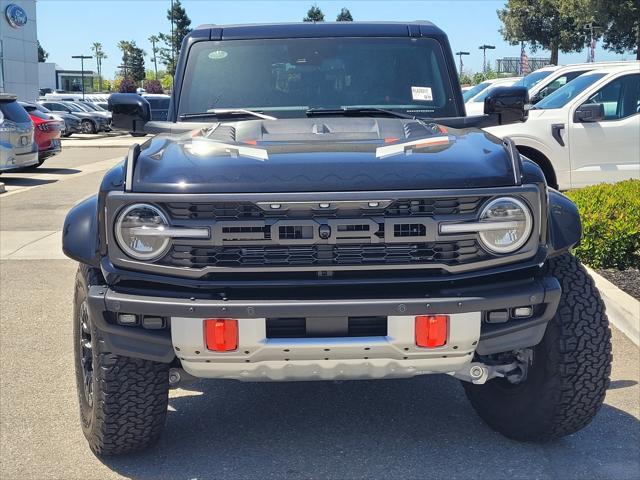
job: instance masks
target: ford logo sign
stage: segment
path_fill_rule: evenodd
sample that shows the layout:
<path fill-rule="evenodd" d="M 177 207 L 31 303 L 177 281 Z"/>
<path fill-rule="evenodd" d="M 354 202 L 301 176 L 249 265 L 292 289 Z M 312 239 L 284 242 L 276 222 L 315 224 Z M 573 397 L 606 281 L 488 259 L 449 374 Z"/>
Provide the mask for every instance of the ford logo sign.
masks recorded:
<path fill-rule="evenodd" d="M 22 27 L 26 24 L 28 19 L 25 10 L 21 7 L 15 4 L 9 4 L 5 10 L 5 15 L 9 24 L 14 28 L 18 28 Z"/>

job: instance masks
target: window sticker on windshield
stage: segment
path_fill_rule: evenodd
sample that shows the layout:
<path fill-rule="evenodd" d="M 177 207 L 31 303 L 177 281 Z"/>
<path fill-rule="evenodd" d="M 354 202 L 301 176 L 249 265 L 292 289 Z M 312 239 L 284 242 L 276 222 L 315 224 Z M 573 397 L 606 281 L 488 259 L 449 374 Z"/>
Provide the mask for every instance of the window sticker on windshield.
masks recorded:
<path fill-rule="evenodd" d="M 432 90 L 430 87 L 425 87 L 413 86 L 411 87 L 412 97 L 413 100 L 422 101 L 433 101 Z"/>
<path fill-rule="evenodd" d="M 221 50 L 217 50 L 209 53 L 208 57 L 213 60 L 217 60 L 226 58 L 228 54 L 226 51 Z"/>

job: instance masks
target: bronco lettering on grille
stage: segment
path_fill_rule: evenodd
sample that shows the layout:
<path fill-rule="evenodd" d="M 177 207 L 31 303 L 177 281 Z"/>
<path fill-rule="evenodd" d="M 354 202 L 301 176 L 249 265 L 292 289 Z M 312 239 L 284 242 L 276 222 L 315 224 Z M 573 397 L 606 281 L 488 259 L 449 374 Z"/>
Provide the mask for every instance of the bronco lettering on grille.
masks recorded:
<path fill-rule="evenodd" d="M 431 218 L 386 218 L 330 219 L 309 219 L 266 221 L 223 221 L 214 223 L 212 230 L 212 241 L 215 246 L 249 244 L 271 245 L 305 245 L 355 243 L 359 244 L 400 243 L 410 241 L 431 242 L 436 240 L 437 223 Z"/>

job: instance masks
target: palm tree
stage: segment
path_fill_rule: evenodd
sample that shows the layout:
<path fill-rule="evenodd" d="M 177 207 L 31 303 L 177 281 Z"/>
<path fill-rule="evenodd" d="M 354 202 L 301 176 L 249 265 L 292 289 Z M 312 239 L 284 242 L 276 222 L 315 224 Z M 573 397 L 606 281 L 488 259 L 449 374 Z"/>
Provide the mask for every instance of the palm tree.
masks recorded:
<path fill-rule="evenodd" d="M 155 35 L 151 35 L 148 39 L 149 43 L 150 41 L 152 45 L 152 53 L 154 65 L 155 76 L 155 80 L 158 80 L 157 59 L 157 54 L 159 49 L 156 47 L 156 43 L 160 41 L 159 37 Z"/>
<path fill-rule="evenodd" d="M 102 91 L 102 77 L 101 72 L 102 60 L 107 58 L 107 55 L 103 52 L 102 44 L 98 42 L 94 42 L 91 47 L 92 52 L 93 51 L 96 62 L 99 84 L 99 90 Z"/>

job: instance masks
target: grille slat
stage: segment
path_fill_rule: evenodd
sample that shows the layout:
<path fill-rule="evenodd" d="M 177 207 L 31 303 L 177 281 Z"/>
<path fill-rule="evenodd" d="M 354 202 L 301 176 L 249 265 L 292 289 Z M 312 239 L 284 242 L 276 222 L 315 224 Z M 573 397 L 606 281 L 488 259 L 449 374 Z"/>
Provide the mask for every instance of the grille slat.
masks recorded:
<path fill-rule="evenodd" d="M 177 202 L 165 203 L 164 206 L 172 218 L 180 220 L 237 220 L 272 218 L 314 218 L 318 217 L 339 218 L 345 218 L 368 217 L 373 215 L 394 216 L 418 216 L 431 217 L 439 215 L 447 215 L 470 214 L 476 213 L 480 205 L 486 197 L 470 197 L 450 198 L 432 198 L 400 200 L 393 201 L 386 209 L 334 209 L 329 211 L 312 209 L 301 211 L 266 211 L 251 202 L 224 202 L 190 203 Z"/>
<path fill-rule="evenodd" d="M 473 240 L 453 242 L 368 245 L 339 245 L 279 246 L 223 247 L 195 247 L 175 245 L 163 263 L 174 266 L 185 266 L 195 268 L 201 268 L 209 266 L 242 268 L 244 266 L 276 266 L 307 265 L 312 266 L 333 265 L 403 264 L 415 262 L 425 262 L 455 264 L 476 260 L 482 256 L 481 251 Z"/>

